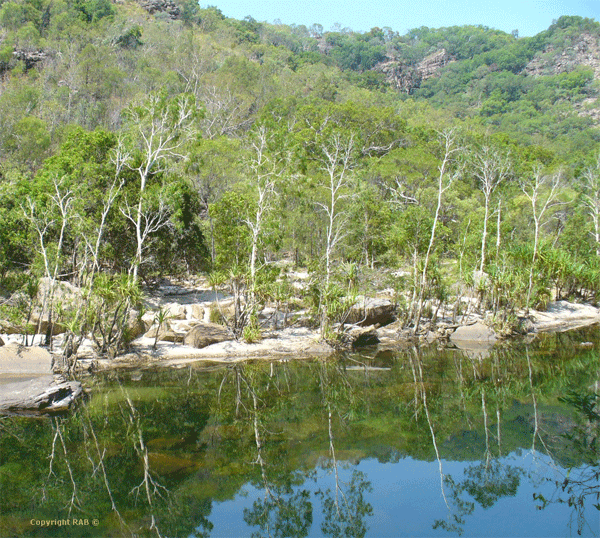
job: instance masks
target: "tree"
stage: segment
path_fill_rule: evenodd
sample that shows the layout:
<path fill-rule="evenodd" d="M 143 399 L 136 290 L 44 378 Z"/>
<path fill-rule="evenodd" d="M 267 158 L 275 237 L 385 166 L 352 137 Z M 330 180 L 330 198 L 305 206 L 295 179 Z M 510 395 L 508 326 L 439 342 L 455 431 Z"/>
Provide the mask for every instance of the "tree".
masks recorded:
<path fill-rule="evenodd" d="M 64 243 L 67 233 L 67 228 L 73 219 L 72 209 L 75 195 L 71 189 L 63 185 L 63 178 L 54 178 L 52 183 L 53 193 L 49 195 L 45 195 L 42 200 L 34 200 L 28 196 L 26 204 L 23 208 L 24 216 L 35 230 L 39 244 L 39 251 L 42 257 L 44 269 L 44 274 L 48 281 L 48 286 L 44 294 L 39 323 L 40 326 L 47 307 L 48 317 L 48 328 L 46 336 L 46 345 L 51 345 L 53 317 L 55 307 L 54 296 L 56 289 L 56 282 L 60 267 Z M 58 234 L 55 245 L 51 243 L 51 236 Z"/>
<path fill-rule="evenodd" d="M 326 284 L 330 283 L 332 256 L 335 248 L 343 236 L 343 229 L 348 216 L 340 210 L 340 202 L 349 195 L 344 191 L 349 185 L 349 175 L 352 165 L 352 157 L 354 146 L 354 139 L 352 135 L 343 141 L 339 134 L 335 134 L 329 141 L 321 145 L 321 150 L 323 154 L 322 168 L 326 173 L 325 189 L 327 193 L 328 200 L 324 203 L 317 203 L 323 210 L 327 218 L 325 258 L 326 262 Z"/>
<path fill-rule="evenodd" d="M 250 142 L 252 154 L 248 162 L 249 181 L 256 200 L 256 207 L 251 216 L 246 221 L 251 233 L 251 250 L 249 263 L 250 279 L 250 286 L 253 291 L 256 284 L 256 265 L 258 253 L 259 240 L 263 232 L 265 219 L 272 206 L 272 200 L 275 194 L 276 180 L 282 176 L 286 162 L 285 156 L 269 154 L 269 145 L 273 142 L 266 126 L 262 125 L 257 130 Z"/>
<path fill-rule="evenodd" d="M 481 240 L 481 245 L 480 264 L 479 271 L 483 271 L 485 267 L 487 230 L 492 195 L 501 182 L 507 178 L 510 168 L 510 164 L 506 156 L 502 155 L 499 151 L 487 146 L 483 146 L 480 150 L 473 153 L 472 158 L 472 162 L 474 173 L 479 181 L 479 185 L 484 197 L 484 211 L 483 228 Z"/>
<path fill-rule="evenodd" d="M 592 221 L 592 234 L 596 247 L 596 254 L 600 257 L 600 156 L 599 154 L 594 167 L 593 165 L 586 168 L 581 179 L 583 183 L 584 193 L 584 201 L 587 212 Z"/>
<path fill-rule="evenodd" d="M 155 176 L 167 170 L 169 161 L 175 159 L 183 159 L 187 156 L 182 152 L 184 144 L 192 138 L 196 131 L 194 123 L 197 115 L 194 99 L 185 93 L 169 100 L 165 95 L 155 94 L 138 104 L 130 106 L 124 114 L 129 127 L 129 136 L 125 143 L 130 146 L 130 156 L 127 160 L 127 165 L 139 175 L 139 187 L 136 204 L 126 203 L 122 210 L 126 218 L 134 225 L 136 240 L 136 252 L 131 267 L 131 273 L 136 279 L 143 260 L 143 254 L 146 241 L 151 234 L 159 230 L 168 224 L 169 211 L 167 201 L 158 196 L 157 204 L 151 204 L 148 195 L 148 182 Z"/>
<path fill-rule="evenodd" d="M 437 224 L 438 226 L 443 200 L 443 196 L 461 174 L 460 168 L 456 167 L 457 159 L 457 155 L 463 149 L 458 144 L 456 129 L 451 129 L 437 133 L 443 150 L 441 161 L 438 167 L 437 196 L 437 203 L 431 230 L 430 238 L 424 261 L 420 282 L 420 288 L 414 324 L 414 333 L 417 334 L 422 314 L 424 294 L 425 290 L 430 259 L 435 241 Z"/>
<path fill-rule="evenodd" d="M 538 164 L 534 167 L 530 176 L 520 182 L 521 189 L 531 205 L 533 222 L 534 222 L 534 241 L 530 268 L 529 273 L 529 279 L 525 307 L 528 313 L 530 305 L 534 281 L 534 274 L 535 266 L 538 256 L 541 229 L 545 223 L 544 218 L 548 210 L 563 202 L 556 200 L 560 192 L 561 184 L 561 172 L 550 175 L 544 174 L 541 165 Z"/>

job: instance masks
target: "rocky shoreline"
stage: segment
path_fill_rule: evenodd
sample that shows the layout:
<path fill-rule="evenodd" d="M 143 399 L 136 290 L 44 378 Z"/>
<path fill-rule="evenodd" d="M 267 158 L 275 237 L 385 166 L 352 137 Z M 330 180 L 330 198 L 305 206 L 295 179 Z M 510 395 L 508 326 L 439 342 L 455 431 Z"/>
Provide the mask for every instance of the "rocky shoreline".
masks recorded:
<path fill-rule="evenodd" d="M 146 298 L 144 316 L 133 315 L 129 330 L 135 335 L 126 353 L 111 359 L 98 356 L 91 341 L 85 340 L 78 349 L 78 366 L 81 371 L 141 366 L 176 367 L 202 362 L 235 362 L 255 358 L 278 359 L 325 357 L 340 349 L 322 340 L 319 331 L 310 327 L 308 311 L 283 312 L 270 305 L 259 314 L 262 336 L 253 343 L 236 340 L 227 328 L 212 321 L 215 317 L 227 318 L 233 299 L 206 289 L 172 285 L 165 286 Z M 374 344 L 384 349 L 399 349 L 407 344 L 440 342 L 466 351 L 481 359 L 501 337 L 486 321 L 485 317 L 474 312 L 463 316 L 459 323 L 453 322 L 451 307 L 438 313 L 434 330 L 425 329 L 417 336 L 403 329 L 400 321 L 394 320 L 395 310 L 392 300 L 383 293 L 375 298 L 358 298 L 350 311 L 343 332 L 343 343 L 348 350 Z M 23 347 L 24 337 L 16 330 L 1 330 L 0 335 L 0 412 L 49 413 L 68 409 L 82 392 L 80 384 L 67 380 L 59 375 L 64 335 L 59 332 L 53 338 L 53 354 L 41 346 Z M 543 312 L 531 311 L 523 320 L 526 333 L 560 332 L 585 326 L 600 323 L 600 309 L 590 305 L 556 301 Z M 39 344 L 42 338 L 38 334 L 32 343 Z"/>
<path fill-rule="evenodd" d="M 320 339 L 319 331 L 304 327 L 290 327 L 267 332 L 259 343 L 247 343 L 231 339 L 209 345 L 200 349 L 188 345 L 160 340 L 153 350 L 154 338 L 141 337 L 132 342 L 132 351 L 110 361 L 106 359 L 97 360 L 96 367 L 103 368 L 139 364 L 140 361 L 158 366 L 180 366 L 202 361 L 234 362 L 254 358 L 274 359 L 284 357 L 304 358 L 334 354 L 337 349 Z M 530 311 L 529 335 L 550 332 L 561 332 L 600 323 L 600 309 L 587 305 L 559 301 L 551 304 L 546 312 Z M 449 345 L 466 350 L 475 349 L 479 350 L 490 349 L 500 338 L 491 327 L 484 324 L 480 316 L 474 314 L 464 324 L 456 326 L 440 321 L 437 331 L 421 335 L 417 340 L 428 343 L 441 340 L 449 341 Z M 376 345 L 391 349 L 401 347 L 408 342 L 415 342 L 415 337 L 400 330 L 396 322 L 385 326 L 370 325 L 353 330 L 361 334 L 372 334 L 376 339 Z"/>
<path fill-rule="evenodd" d="M 68 380 L 60 374 L 53 373 L 54 367 L 54 360 L 51 354 L 44 348 L 37 346 L 27 347 L 14 343 L 0 347 L 0 413 L 27 415 L 54 414 L 67 411 L 83 393 L 82 384 L 77 381 Z"/>

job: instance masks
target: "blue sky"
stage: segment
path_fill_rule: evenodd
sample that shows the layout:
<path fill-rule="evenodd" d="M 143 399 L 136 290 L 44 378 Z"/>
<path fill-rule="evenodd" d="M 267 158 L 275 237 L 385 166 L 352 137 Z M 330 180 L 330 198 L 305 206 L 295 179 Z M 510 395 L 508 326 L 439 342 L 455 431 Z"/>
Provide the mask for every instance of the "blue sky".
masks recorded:
<path fill-rule="evenodd" d="M 469 24 L 478 24 L 510 32 L 518 28 L 520 36 L 531 36 L 547 28 L 556 19 L 563 15 L 576 15 L 600 20 L 600 0 L 394 0 L 206 0 L 201 0 L 200 6 L 216 5 L 226 16 L 241 19 L 249 15 L 259 21 L 273 22 L 278 19 L 285 24 L 303 24 L 307 26 L 318 22 L 328 31 L 336 23 L 362 33 L 374 27 L 389 27 L 402 34 L 413 28 L 424 26 L 433 28 Z"/>

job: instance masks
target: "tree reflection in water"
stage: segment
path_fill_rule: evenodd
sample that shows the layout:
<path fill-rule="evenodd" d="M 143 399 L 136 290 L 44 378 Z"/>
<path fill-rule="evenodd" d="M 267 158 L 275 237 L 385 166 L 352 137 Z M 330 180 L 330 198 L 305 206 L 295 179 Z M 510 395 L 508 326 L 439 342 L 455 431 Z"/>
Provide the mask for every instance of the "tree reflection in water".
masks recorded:
<path fill-rule="evenodd" d="M 339 464 L 336 456 L 333 417 L 334 410 L 342 426 L 345 418 L 353 416 L 356 411 L 358 394 L 355 388 L 348 378 L 344 367 L 339 362 L 319 362 L 317 370 L 322 405 L 327 415 L 329 450 L 330 460 L 322 466 L 333 471 L 335 482 L 334 492 L 329 488 L 324 491 L 319 489 L 316 494 L 321 499 L 324 518 L 320 528 L 324 535 L 335 537 L 350 536 L 358 538 L 364 538 L 368 528 L 365 521 L 366 516 L 371 516 L 373 512 L 372 505 L 364 500 L 364 493 L 372 491 L 371 484 L 364 474 L 355 469 L 348 484 L 341 480 L 339 470 Z"/>
<path fill-rule="evenodd" d="M 182 537 L 219 535 L 224 504 L 239 520 L 234 534 L 271 537 L 361 536 L 382 532 L 379 515 L 384 505 L 400 510 L 411 504 L 404 494 L 410 490 L 403 459 L 433 464 L 439 477 L 431 491 L 423 481 L 424 506 L 386 519 L 402 535 L 404 521 L 423 524 L 423 535 L 445 529 L 457 533 L 470 531 L 499 500 L 521 495 L 521 489 L 538 485 L 536 503 L 548 513 L 559 503 L 573 508 L 578 530 L 588 533 L 595 525 L 586 523 L 584 508 L 598 504 L 598 404 L 587 388 L 597 379 L 597 350 L 579 350 L 557 335 L 529 347 L 501 348 L 487 356 L 470 356 L 461 352 L 428 348 L 379 355 L 375 358 L 357 356 L 305 362 L 249 362 L 203 369 L 144 371 L 143 383 L 129 372 L 112 372 L 96 377 L 91 399 L 67 417 L 37 420 L 9 417 L 0 420 L 0 536 L 46 536 L 28 523 L 32 516 L 49 519 L 60 517 L 97 517 L 101 523 L 89 536 Z M 394 481 L 395 497 L 386 499 L 372 472 Z M 515 456 L 520 451 L 535 460 L 543 481 L 524 470 L 525 464 Z M 546 463 L 559 470 L 573 469 L 555 479 Z M 62 528 L 60 536 L 78 536 L 73 528 Z M 578 409 L 581 420 L 571 418 L 568 406 Z M 241 495 L 247 488 L 250 498 Z"/>
<path fill-rule="evenodd" d="M 529 347 L 525 347 L 523 354 L 527 368 L 526 386 L 529 392 L 532 409 L 531 446 L 529 452 L 533 459 L 544 467 L 549 466 L 553 473 L 563 474 L 559 481 L 536 472 L 526 472 L 523 468 L 503 462 L 501 458 L 501 416 L 510 377 L 499 368 L 499 364 L 508 365 L 508 360 L 499 361 L 492 359 L 492 379 L 478 383 L 476 390 L 480 392 L 485 446 L 483 457 L 478 463 L 465 466 L 462 480 L 456 480 L 451 476 L 442 474 L 440 461 L 440 473 L 451 494 L 448 520 L 436 520 L 433 528 L 441 528 L 463 535 L 466 517 L 474 513 L 476 503 L 484 509 L 492 507 L 499 499 L 516 495 L 522 478 L 527 477 L 534 483 L 550 481 L 556 485 L 556 491 L 550 500 L 540 493 L 534 493 L 533 499 L 538 502 L 537 509 L 543 509 L 553 503 L 565 503 L 572 508 L 577 521 L 577 533 L 581 535 L 585 526 L 594 534 L 596 530 L 585 519 L 585 503 L 590 497 L 596 500 L 595 509 L 600 510 L 600 471 L 598 446 L 598 395 L 571 391 L 567 397 L 558 397 L 559 401 L 572 405 L 582 416 L 584 421 L 570 431 L 559 434 L 568 444 L 555 442 L 557 435 L 544 430 L 538 402 L 544 390 L 542 383 L 537 385 Z M 493 455 L 490 440 L 492 433 L 487 410 L 488 395 L 485 390 L 489 390 L 496 403 L 497 423 L 496 427 L 497 455 Z M 566 473 L 558 462 L 548 441 L 554 439 L 555 448 L 567 453 L 574 449 L 581 457 L 577 458 L 577 467 L 568 465 Z M 473 362 L 474 379 L 482 380 L 486 377 L 480 369 L 482 363 Z M 432 430 L 432 437 L 435 448 L 435 438 Z M 542 455 L 537 447 L 542 446 Z M 459 383 L 465 382 L 461 376 Z M 542 379 L 538 372 L 537 379 Z M 504 376 L 506 383 L 501 382 Z"/>
<path fill-rule="evenodd" d="M 249 413 L 252 422 L 256 454 L 254 464 L 260 466 L 261 484 L 264 491 L 263 497 L 255 500 L 251 509 L 243 509 L 243 519 L 251 527 L 258 526 L 259 530 L 252 533 L 252 538 L 265 536 L 275 538 L 292 537 L 303 538 L 308 536 L 312 523 L 312 505 L 309 491 L 305 489 L 293 492 L 292 483 L 302 482 L 304 478 L 299 472 L 296 477 L 288 477 L 281 467 L 267 461 L 263 440 L 266 436 L 269 410 L 265 400 L 259 396 L 261 389 L 267 393 L 272 383 L 277 384 L 278 379 L 274 378 L 274 368 L 270 368 L 269 379 L 266 383 L 258 377 L 256 369 L 248 365 L 239 365 L 234 368 L 236 375 L 236 415 L 239 415 L 240 405 Z M 240 388 L 242 382 L 251 400 L 251 406 L 242 404 L 242 392 Z"/>
<path fill-rule="evenodd" d="M 566 395 L 558 399 L 571 406 L 577 412 L 577 421 L 571 430 L 561 435 L 569 442 L 583 459 L 584 465 L 575 468 L 571 467 L 558 479 L 545 478 L 555 484 L 556 489 L 552 497 L 547 498 L 541 493 L 534 494 L 534 500 L 538 501 L 537 509 L 543 509 L 554 503 L 566 504 L 573 509 L 577 525 L 577 534 L 581 535 L 586 527 L 595 532 L 585 516 L 585 506 L 587 501 L 595 509 L 600 512 L 600 415 L 598 411 L 600 407 L 600 394 L 592 392 L 586 393 L 581 391 L 571 390 Z"/>

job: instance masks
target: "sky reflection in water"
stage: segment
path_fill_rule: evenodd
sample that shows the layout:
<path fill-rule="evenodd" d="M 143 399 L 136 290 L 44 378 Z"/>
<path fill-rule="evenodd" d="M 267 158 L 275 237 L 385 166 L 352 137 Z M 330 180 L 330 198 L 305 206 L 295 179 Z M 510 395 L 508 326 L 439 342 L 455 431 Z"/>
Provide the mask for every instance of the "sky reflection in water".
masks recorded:
<path fill-rule="evenodd" d="M 456 532 L 432 528 L 435 520 L 447 520 L 451 511 L 446 505 L 441 492 L 438 462 L 417 461 L 409 457 L 394 463 L 381 463 L 374 459 L 363 460 L 357 465 L 348 464 L 340 473 L 341 481 L 348 482 L 354 469 L 363 472 L 374 489 L 365 495 L 365 501 L 373 506 L 373 514 L 366 518 L 368 530 L 366 536 L 376 538 L 456 536 Z M 520 467 L 524 472 L 516 495 L 500 498 L 493 506 L 484 509 L 477 503 L 474 512 L 465 519 L 461 536 L 477 538 L 485 537 L 550 538 L 577 536 L 577 525 L 573 518 L 572 509 L 565 504 L 552 505 L 552 509 L 538 510 L 532 500 L 533 494 L 542 492 L 550 498 L 555 491 L 555 485 L 544 479 L 559 475 L 553 472 L 551 459 L 542 454 L 523 451 L 499 459 L 500 464 Z M 243 517 L 244 509 L 251 509 L 253 501 L 264 494 L 263 490 L 246 484 L 234 500 L 214 504 L 210 519 L 214 526 L 210 536 L 214 538 L 227 538 L 247 536 L 258 529 L 248 526 Z M 323 518 L 319 501 L 315 494 L 316 490 L 336 487 L 331 472 L 319 468 L 315 481 L 309 480 L 294 490 L 305 489 L 310 490 L 313 503 L 313 521 L 308 537 L 325 536 L 321 530 Z M 462 476 L 465 468 L 478 462 L 459 462 L 442 460 L 443 473 L 459 480 Z M 598 536 L 600 520 L 593 510 L 588 510 L 588 523 L 580 536 Z M 445 485 L 446 495 L 450 492 Z"/>
<path fill-rule="evenodd" d="M 545 538 L 599 535 L 598 511 L 593 508 L 598 485 L 593 476 L 572 492 L 559 490 L 566 469 L 591 461 L 598 470 L 598 454 L 588 446 L 599 426 L 575 411 L 572 403 L 600 385 L 600 331 L 596 328 L 569 334 L 540 338 L 532 344 L 500 348 L 486 357 L 432 348 L 343 356 L 324 361 L 252 362 L 200 368 L 106 372 L 91 379 L 91 398 L 67 417 L 37 420 L 4 417 L 0 423 L 0 536 L 47 537 L 91 536 L 188 538 L 194 537 L 230 538 L 260 536 L 311 538 L 319 536 L 374 537 L 426 536 L 519 537 Z M 98 519 L 98 528 L 39 528 L 30 520 L 88 516 Z M 587 487 L 595 488 L 585 499 L 585 520 L 573 508 L 556 500 L 578 500 L 577 493 Z M 594 343 L 582 349 L 578 342 Z"/>

